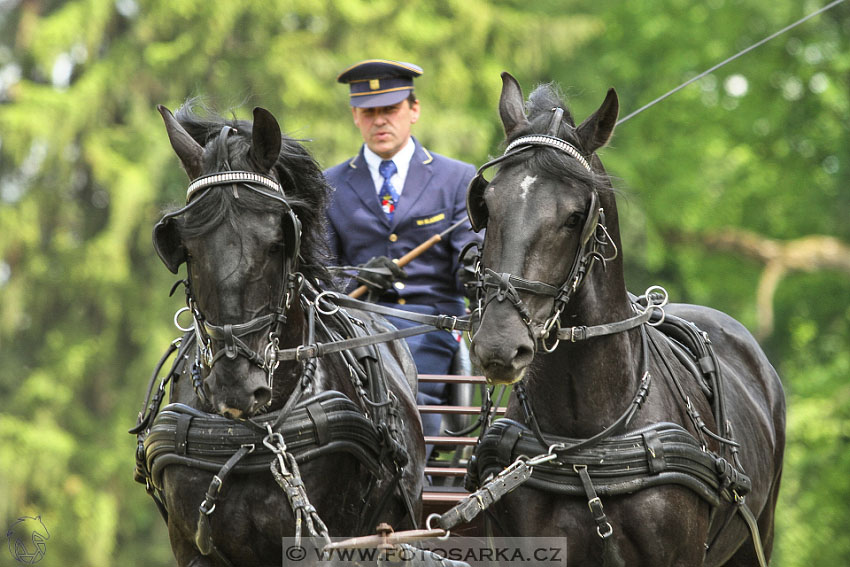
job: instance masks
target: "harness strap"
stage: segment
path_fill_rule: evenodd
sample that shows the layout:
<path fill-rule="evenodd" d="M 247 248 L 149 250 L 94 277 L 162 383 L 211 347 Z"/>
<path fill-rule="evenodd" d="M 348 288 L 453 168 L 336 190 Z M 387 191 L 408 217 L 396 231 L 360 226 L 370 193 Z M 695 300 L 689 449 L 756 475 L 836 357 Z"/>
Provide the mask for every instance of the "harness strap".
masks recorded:
<path fill-rule="evenodd" d="M 207 320 L 202 323 L 208 335 L 213 339 L 222 341 L 226 341 L 228 337 L 228 327 L 231 328 L 229 332 L 230 336 L 240 337 L 261 330 L 274 322 L 276 314 L 268 314 L 247 322 L 234 324 L 227 324 L 220 326 L 210 324 Z"/>
<path fill-rule="evenodd" d="M 547 440 L 540 428 L 536 417 L 530 405 L 526 391 L 524 380 L 515 386 L 514 390 L 526 416 L 526 420 L 530 425 L 537 439 L 543 447 L 547 447 L 560 454 L 574 454 L 582 449 L 594 446 L 623 430 L 630 422 L 648 396 L 651 383 L 651 376 L 647 368 L 649 358 L 646 327 L 640 327 L 641 333 L 643 357 L 643 373 L 636 392 L 631 402 L 616 421 L 593 436 L 587 439 L 581 440 L 571 444 L 560 442 L 552 443 Z"/>
<path fill-rule="evenodd" d="M 525 461 L 519 460 L 503 470 L 474 493 L 468 496 L 448 511 L 440 516 L 437 521 L 438 526 L 445 530 L 449 530 L 462 523 L 469 523 L 482 511 L 486 509 L 505 495 L 524 483 L 531 477 L 534 468 Z"/>
<path fill-rule="evenodd" d="M 610 323 L 606 323 L 588 327 L 582 326 L 564 327 L 559 330 L 557 336 L 558 340 L 564 340 L 572 342 L 576 342 L 603 336 L 620 333 L 637 327 L 649 321 L 653 311 L 652 307 L 634 316 L 624 320 Z"/>
<path fill-rule="evenodd" d="M 473 329 L 469 318 L 460 318 L 456 316 L 423 314 L 359 300 L 348 296 L 326 293 L 323 298 L 339 307 L 347 307 L 408 320 L 435 327 L 431 330 L 452 330 L 468 331 Z"/>
<path fill-rule="evenodd" d="M 474 329 L 470 317 L 459 318 L 454 316 L 422 314 L 367 302 L 344 296 L 327 294 L 323 297 L 340 307 L 348 307 L 404 319 L 432 326 L 439 330 L 450 330 L 470 331 Z M 575 342 L 618 333 L 638 327 L 650 320 L 658 306 L 652 306 L 625 320 L 591 326 L 562 327 L 558 332 L 557 339 Z M 558 289 L 541 282 L 533 282 L 510 275 L 509 281 L 515 289 L 553 296 L 557 294 Z M 388 338 L 383 338 L 375 342 L 395 340 L 389 332 L 373 336 L 378 337 L 386 334 Z"/>
<path fill-rule="evenodd" d="M 753 542 L 754 547 L 759 563 L 759 567 L 768 567 L 767 561 L 764 552 L 760 536 L 759 528 L 755 517 L 749 507 L 744 502 L 742 498 L 736 509 L 740 514 L 749 528 Z"/>
<path fill-rule="evenodd" d="M 212 538 L 212 531 L 209 516 L 215 511 L 217 498 L 223 484 L 228 475 L 241 459 L 253 451 L 256 446 L 252 445 L 242 445 L 238 451 L 232 455 L 213 478 L 208 488 L 204 499 L 199 508 L 199 517 L 195 537 L 195 543 L 199 551 L 204 555 L 209 555 L 214 552 L 218 558 L 225 558 L 217 549 Z"/>
<path fill-rule="evenodd" d="M 613 534 L 613 528 L 608 520 L 603 508 L 603 505 L 593 486 L 590 476 L 587 469 L 587 465 L 581 464 L 574 464 L 573 469 L 579 477 L 588 499 L 588 506 L 591 514 L 597 525 L 597 532 L 600 538 L 605 540 Z"/>
<path fill-rule="evenodd" d="M 288 361 L 295 360 L 300 361 L 369 345 L 386 342 L 430 332 L 436 330 L 430 325 L 420 325 L 405 329 L 386 332 L 327 343 L 316 343 L 309 345 L 303 345 L 293 348 L 277 350 L 277 359 L 281 361 Z"/>
<path fill-rule="evenodd" d="M 324 445 L 328 443 L 330 439 L 330 434 L 329 419 L 327 414 L 321 404 L 317 402 L 312 402 L 306 406 L 307 412 L 315 428 L 317 439 L 317 443 L 320 445 Z"/>
<path fill-rule="evenodd" d="M 497 273 L 489 268 L 485 268 L 484 285 L 485 290 L 492 287 L 498 291 L 498 296 L 503 300 L 505 295 L 513 293 L 517 291 L 525 291 L 533 294 L 553 297 L 557 296 L 559 292 L 559 288 L 543 282 L 529 280 L 507 273 Z"/>

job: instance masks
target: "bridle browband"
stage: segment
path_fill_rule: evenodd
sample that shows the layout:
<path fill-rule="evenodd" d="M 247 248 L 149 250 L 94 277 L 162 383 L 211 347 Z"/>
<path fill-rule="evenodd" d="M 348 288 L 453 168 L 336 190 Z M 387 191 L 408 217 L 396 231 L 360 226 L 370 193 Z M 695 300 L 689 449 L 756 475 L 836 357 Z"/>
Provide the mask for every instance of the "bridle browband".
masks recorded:
<path fill-rule="evenodd" d="M 560 333 L 560 315 L 591 269 L 595 260 L 599 260 L 604 267 L 607 261 L 615 259 L 618 252 L 605 226 L 604 209 L 600 206 L 597 191 L 593 189 L 579 240 L 578 249 L 568 276 L 560 287 L 539 281 L 529 280 L 507 273 L 498 273 L 488 268 L 481 270 L 479 250 L 476 265 L 478 296 L 478 315 L 482 314 L 487 305 L 494 300 L 500 302 L 508 300 L 515 306 L 528 330 L 536 349 L 539 342 L 545 351 L 552 352 L 562 337 Z M 542 147 L 557 149 L 579 162 L 590 174 L 595 174 L 588 161 L 575 146 L 556 136 L 563 114 L 563 108 L 554 108 L 547 135 L 530 135 L 519 137 L 508 145 L 502 155 L 482 165 L 470 183 L 467 200 L 468 213 L 473 229 L 479 231 L 487 225 L 488 213 L 483 200 L 484 189 L 490 184 L 484 177 L 484 170 L 531 149 Z M 518 292 L 553 297 L 553 309 L 543 323 L 535 322 Z M 609 244 L 614 247 L 613 256 L 605 257 L 600 250 Z M 554 343 L 548 346 L 545 342 L 557 326 Z"/>
<path fill-rule="evenodd" d="M 189 203 L 196 192 L 209 187 L 237 183 L 249 183 L 261 185 L 279 195 L 284 196 L 284 192 L 280 184 L 275 180 L 267 176 L 253 172 L 243 171 L 229 171 L 225 172 L 215 173 L 200 177 L 194 180 L 187 189 L 186 202 Z"/>
<path fill-rule="evenodd" d="M 504 154 L 508 154 L 513 150 L 518 147 L 535 145 L 552 147 L 565 153 L 577 160 L 588 172 L 593 173 L 591 166 L 577 148 L 563 140 L 554 136 L 548 135 L 531 135 L 521 137 L 514 141 L 506 147 Z M 486 163 L 485 166 L 490 166 Z"/>

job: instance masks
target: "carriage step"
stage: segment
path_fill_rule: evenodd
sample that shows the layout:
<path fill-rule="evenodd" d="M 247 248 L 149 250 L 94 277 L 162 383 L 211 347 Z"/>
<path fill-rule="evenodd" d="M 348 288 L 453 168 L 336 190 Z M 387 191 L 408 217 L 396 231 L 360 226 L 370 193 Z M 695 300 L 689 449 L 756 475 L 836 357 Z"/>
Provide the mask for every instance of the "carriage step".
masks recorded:
<path fill-rule="evenodd" d="M 441 446 L 473 446 L 477 444 L 478 438 L 476 437 L 462 437 L 440 436 L 425 436 L 424 440 L 426 444 Z"/>
<path fill-rule="evenodd" d="M 427 414 L 465 415 L 476 415 L 480 413 L 480 407 L 474 406 L 456 406 L 434 405 L 422 405 L 418 406 L 420 413 Z M 495 415 L 504 415 L 506 408 L 504 407 L 495 408 Z"/>
<path fill-rule="evenodd" d="M 453 489 L 446 491 L 434 491 L 427 488 L 423 491 L 422 499 L 424 504 L 437 505 L 448 505 L 447 508 L 453 505 L 467 497 L 469 493 L 458 487 L 446 487 Z"/>
<path fill-rule="evenodd" d="M 420 374 L 418 377 L 419 382 L 434 383 L 459 384 L 467 383 L 472 384 L 486 384 L 486 380 L 484 376 L 452 375 L 428 374 Z"/>
<path fill-rule="evenodd" d="M 462 477 L 466 474 L 467 470 L 466 468 L 449 467 L 430 467 L 426 466 L 424 469 L 424 474 L 432 476 L 453 477 Z"/>

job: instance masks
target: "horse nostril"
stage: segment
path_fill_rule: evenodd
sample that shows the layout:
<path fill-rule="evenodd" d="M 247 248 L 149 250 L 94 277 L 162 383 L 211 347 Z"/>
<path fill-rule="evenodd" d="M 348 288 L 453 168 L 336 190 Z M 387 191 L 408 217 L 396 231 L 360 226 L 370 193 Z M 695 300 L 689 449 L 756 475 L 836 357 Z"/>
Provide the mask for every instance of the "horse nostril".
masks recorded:
<path fill-rule="evenodd" d="M 266 386 L 261 386 L 254 391 L 253 395 L 257 409 L 258 408 L 262 407 L 269 403 L 272 397 L 272 390 Z"/>
<path fill-rule="evenodd" d="M 518 346 L 514 356 L 514 360 L 523 363 L 527 363 L 534 355 L 534 351 L 533 347 L 523 344 Z"/>

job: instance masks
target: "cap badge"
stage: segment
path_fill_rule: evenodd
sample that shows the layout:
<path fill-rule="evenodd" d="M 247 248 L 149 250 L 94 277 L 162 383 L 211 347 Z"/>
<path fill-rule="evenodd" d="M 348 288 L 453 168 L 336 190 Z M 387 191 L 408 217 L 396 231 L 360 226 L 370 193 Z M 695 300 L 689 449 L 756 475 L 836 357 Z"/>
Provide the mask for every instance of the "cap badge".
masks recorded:
<path fill-rule="evenodd" d="M 378 79 L 370 79 L 369 84 L 370 90 L 378 90 L 380 87 L 380 80 Z"/>

